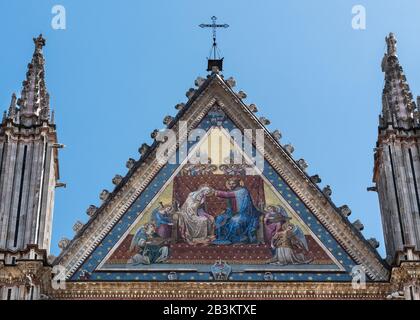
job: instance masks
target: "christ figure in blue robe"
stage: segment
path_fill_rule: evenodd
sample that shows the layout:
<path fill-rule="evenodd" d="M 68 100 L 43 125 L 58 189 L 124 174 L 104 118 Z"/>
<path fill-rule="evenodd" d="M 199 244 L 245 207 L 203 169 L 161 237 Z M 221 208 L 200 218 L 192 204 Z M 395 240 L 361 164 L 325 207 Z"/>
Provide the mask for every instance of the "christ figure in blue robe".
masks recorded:
<path fill-rule="evenodd" d="M 257 232 L 259 225 L 259 219 L 261 212 L 257 210 L 253 204 L 250 194 L 246 187 L 240 185 L 240 180 L 236 178 L 232 178 L 227 181 L 227 185 L 230 191 L 215 191 L 214 193 L 218 198 L 227 198 L 227 209 L 221 214 L 216 217 L 215 222 L 215 228 L 216 238 L 213 242 L 213 244 L 222 245 L 226 245 L 240 243 L 250 244 L 257 243 Z"/>

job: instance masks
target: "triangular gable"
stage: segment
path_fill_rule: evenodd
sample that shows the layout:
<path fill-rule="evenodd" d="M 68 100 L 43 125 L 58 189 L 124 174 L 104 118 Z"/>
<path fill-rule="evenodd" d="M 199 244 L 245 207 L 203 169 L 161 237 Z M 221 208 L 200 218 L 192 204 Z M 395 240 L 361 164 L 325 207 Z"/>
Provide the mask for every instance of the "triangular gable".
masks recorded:
<path fill-rule="evenodd" d="M 264 192 L 264 204 L 280 207 L 290 216 L 292 224 L 303 233 L 310 250 L 307 258 L 298 250 L 293 253 L 301 257 L 287 263 L 272 263 L 275 250 L 266 238 L 263 244 L 261 233 L 259 242 L 250 244 L 234 244 L 215 251 L 213 242 L 202 245 L 202 249 L 193 250 L 171 238 L 167 260 L 147 265 L 143 262 L 134 261 L 127 256 L 128 244 L 141 226 L 146 223 L 162 198 L 174 204 L 174 194 L 180 190 L 174 190 L 174 180 L 182 180 L 184 184 L 197 178 L 179 178 L 180 172 L 186 168 L 183 164 L 159 164 L 155 157 L 156 153 L 155 147 L 150 149 L 147 156 L 136 165 L 94 217 L 57 260 L 66 267 L 72 280 L 84 280 L 87 276 L 93 280 L 119 280 L 166 281 L 175 271 L 177 280 L 206 281 L 213 279 L 212 268 L 216 260 L 226 261 L 231 269 L 229 279 L 237 281 L 259 281 L 268 276 L 273 280 L 338 281 L 351 281 L 351 269 L 358 264 L 362 264 L 372 280 L 384 280 L 387 276 L 387 271 L 377 254 L 354 228 L 341 216 L 330 202 L 267 131 L 261 123 L 234 93 L 219 75 L 212 75 L 199 89 L 170 126 L 177 131 L 180 120 L 187 121 L 189 131 L 194 128 L 200 128 L 212 136 L 218 129 L 221 133 L 237 129 L 264 129 L 265 141 L 262 151 L 265 157 L 262 175 L 255 175 L 258 182 L 246 187 L 252 189 L 258 183 Z M 214 112 L 216 105 L 226 117 L 221 123 L 214 122 Z M 238 258 L 240 249 L 248 253 Z M 227 209 L 220 206 L 218 215 Z M 187 148 L 192 148 L 195 143 L 189 142 Z M 267 210 L 261 207 L 260 211 L 263 215 Z M 171 151 L 178 152 L 175 144 Z M 254 153 L 258 147 L 254 140 Z M 216 178 L 214 184 L 221 187 Z"/>

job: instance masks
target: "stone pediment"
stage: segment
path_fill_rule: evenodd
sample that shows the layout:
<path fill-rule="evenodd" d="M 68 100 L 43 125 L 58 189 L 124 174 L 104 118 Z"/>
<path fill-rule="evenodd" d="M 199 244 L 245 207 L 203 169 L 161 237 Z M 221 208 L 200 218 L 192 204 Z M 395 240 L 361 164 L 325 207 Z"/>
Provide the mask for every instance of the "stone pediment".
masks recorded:
<path fill-rule="evenodd" d="M 69 280 L 122 281 L 245 281 L 351 281 L 353 266 L 362 265 L 370 281 L 388 280 L 389 272 L 375 249 L 348 220 L 345 214 L 331 202 L 329 189 L 321 190 L 305 171 L 306 163 L 294 160 L 291 155 L 293 146 L 280 146 L 278 134 L 271 134 L 265 127 L 269 120 L 255 116 L 256 107 L 244 105 L 245 92 L 235 92 L 219 74 L 211 74 L 199 87 L 188 91 L 189 102 L 178 106 L 179 113 L 173 118 L 165 117 L 165 125 L 174 132 L 174 137 L 156 130 L 152 135 L 155 141 L 150 147 L 142 147 L 139 161 L 130 161 L 129 171 L 125 177 L 119 177 L 115 189 L 104 196 L 102 205 L 92 213 L 89 221 L 78 228 L 75 238 L 67 244 L 55 263 L 65 266 Z M 217 140 L 225 140 L 235 155 L 239 154 L 245 162 L 233 165 L 224 161 L 225 157 L 215 160 L 210 146 Z M 251 129 L 254 133 L 250 140 L 250 153 L 243 152 L 242 144 L 232 139 L 232 131 L 243 133 Z M 199 149 L 201 154 L 207 153 L 208 163 L 190 163 Z M 204 198 L 198 206 L 185 204 L 196 194 Z M 183 160 L 170 163 L 161 161 L 166 154 Z M 185 141 L 196 129 L 201 131 L 200 139 Z M 234 176 L 236 185 L 231 189 L 226 183 Z M 187 218 L 191 208 L 195 208 L 191 218 Z M 167 140 L 159 141 L 162 134 Z M 211 189 L 208 194 L 203 187 Z M 251 218 L 245 214 L 252 211 Z"/>

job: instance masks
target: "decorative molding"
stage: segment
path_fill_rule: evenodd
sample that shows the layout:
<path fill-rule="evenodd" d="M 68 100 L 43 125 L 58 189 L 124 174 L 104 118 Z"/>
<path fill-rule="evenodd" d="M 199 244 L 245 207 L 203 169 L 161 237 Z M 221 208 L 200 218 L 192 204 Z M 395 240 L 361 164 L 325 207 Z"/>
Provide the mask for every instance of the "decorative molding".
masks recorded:
<path fill-rule="evenodd" d="M 390 292 L 390 283 L 368 283 L 364 289 L 354 289 L 350 283 L 333 282 L 329 283 L 293 282 L 267 282 L 254 283 L 232 282 L 204 282 L 123 282 L 67 282 L 65 290 L 57 290 L 47 293 L 54 299 L 139 299 L 162 300 L 173 300 L 177 299 L 188 300 L 200 299 L 213 300 L 223 299 L 246 300 L 302 299 L 327 300 L 340 300 L 359 299 L 384 300 Z"/>

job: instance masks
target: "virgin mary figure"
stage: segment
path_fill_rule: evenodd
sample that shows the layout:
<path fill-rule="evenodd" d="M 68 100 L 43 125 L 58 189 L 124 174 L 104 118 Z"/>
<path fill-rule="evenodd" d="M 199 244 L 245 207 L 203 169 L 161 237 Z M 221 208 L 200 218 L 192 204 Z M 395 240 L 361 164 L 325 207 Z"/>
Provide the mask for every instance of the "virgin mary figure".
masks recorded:
<path fill-rule="evenodd" d="M 204 186 L 190 193 L 178 212 L 178 224 L 180 236 L 183 240 L 190 244 L 210 242 L 214 235 L 214 218 L 205 211 L 203 207 L 206 196 L 211 194 L 213 191 L 210 187 Z"/>

